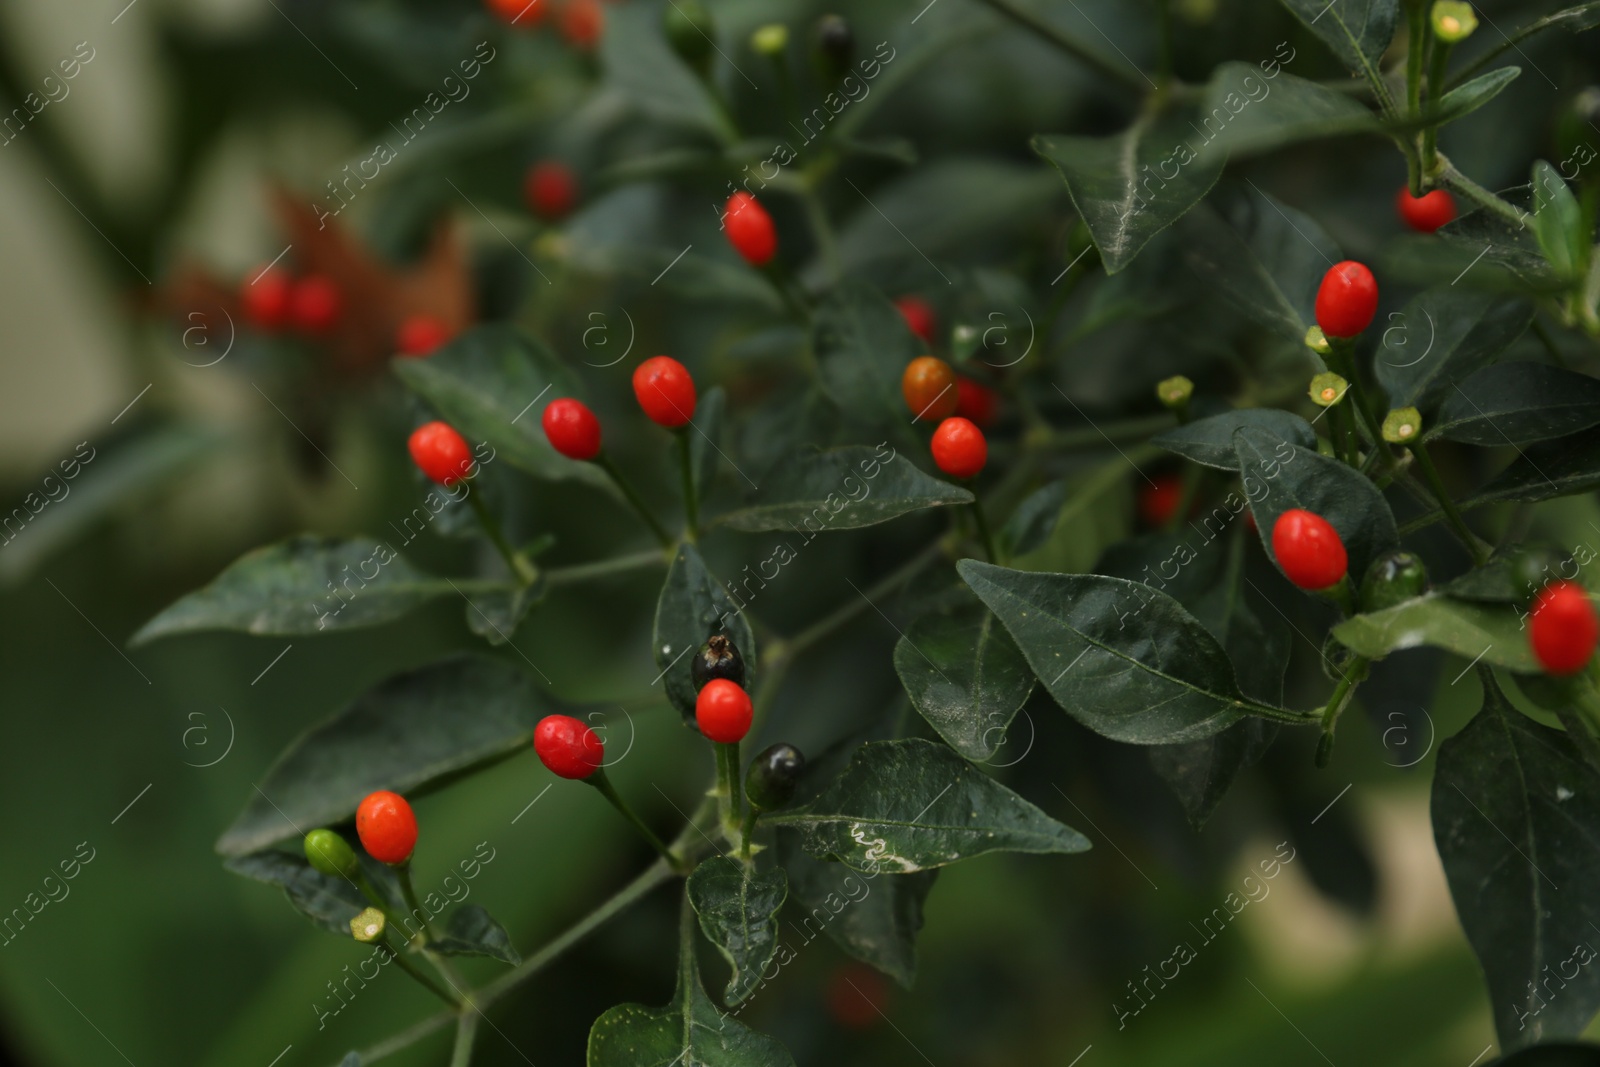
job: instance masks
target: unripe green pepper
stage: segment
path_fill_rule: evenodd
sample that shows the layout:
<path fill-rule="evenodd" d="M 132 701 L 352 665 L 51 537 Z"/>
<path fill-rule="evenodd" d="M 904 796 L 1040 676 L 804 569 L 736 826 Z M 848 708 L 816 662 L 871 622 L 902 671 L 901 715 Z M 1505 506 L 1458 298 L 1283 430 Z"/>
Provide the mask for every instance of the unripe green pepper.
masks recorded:
<path fill-rule="evenodd" d="M 332 876 L 350 878 L 357 873 L 359 866 L 356 854 L 342 836 L 329 829 L 317 829 L 306 834 L 303 842 L 305 855 L 313 868 L 322 873 Z"/>
<path fill-rule="evenodd" d="M 780 742 L 760 752 L 751 762 L 745 780 L 745 791 L 753 807 L 763 811 L 774 811 L 784 807 L 792 800 L 805 764 L 805 759 L 802 753 L 791 744 Z"/>
<path fill-rule="evenodd" d="M 850 26 L 842 16 L 835 14 L 824 14 L 816 23 L 813 34 L 813 61 L 820 78 L 825 82 L 837 81 L 849 73 L 854 57 L 854 39 Z"/>
<path fill-rule="evenodd" d="M 1360 587 L 1360 601 L 1363 612 L 1380 611 L 1421 595 L 1428 589 L 1428 575 L 1423 562 L 1414 554 L 1401 550 L 1394 550 L 1376 558 L 1367 570 Z"/>
<path fill-rule="evenodd" d="M 665 34 L 674 52 L 703 77 L 708 76 L 714 48 L 714 25 L 709 12 L 699 0 L 675 0 L 663 10 L 663 23 Z"/>

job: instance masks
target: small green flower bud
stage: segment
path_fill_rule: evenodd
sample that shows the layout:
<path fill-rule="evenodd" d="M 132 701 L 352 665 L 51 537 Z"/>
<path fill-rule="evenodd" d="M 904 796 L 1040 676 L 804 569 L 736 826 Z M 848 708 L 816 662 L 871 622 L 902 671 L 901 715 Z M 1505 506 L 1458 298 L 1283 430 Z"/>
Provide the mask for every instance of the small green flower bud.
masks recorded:
<path fill-rule="evenodd" d="M 780 58 L 788 47 L 788 28 L 780 23 L 772 23 L 763 26 L 754 31 L 750 39 L 752 48 L 757 52 L 774 59 Z"/>
<path fill-rule="evenodd" d="M 1314 375 L 1308 391 L 1309 398 L 1320 407 L 1330 407 L 1340 402 L 1344 397 L 1348 389 L 1348 382 L 1338 374 L 1328 372 Z"/>
<path fill-rule="evenodd" d="M 317 829 L 306 834 L 303 844 L 305 855 L 313 868 L 327 875 L 345 878 L 352 878 L 360 868 L 356 854 L 342 836 L 329 829 Z"/>
<path fill-rule="evenodd" d="M 1478 20 L 1471 4 L 1460 0 L 1436 0 L 1431 11 L 1431 22 L 1434 33 L 1439 40 L 1452 44 L 1461 42 L 1470 36 L 1477 28 Z"/>
<path fill-rule="evenodd" d="M 1419 437 L 1422 424 L 1421 414 L 1414 406 L 1390 411 L 1383 422 L 1381 435 L 1386 442 L 1398 444 L 1405 444 L 1416 441 Z"/>
<path fill-rule="evenodd" d="M 1193 393 L 1194 383 L 1185 376 L 1179 375 L 1164 380 L 1157 384 L 1157 394 L 1162 404 L 1169 409 L 1178 410 L 1186 406 Z"/>
<path fill-rule="evenodd" d="M 1401 550 L 1394 550 L 1377 557 L 1369 567 L 1362 581 L 1359 595 L 1362 612 L 1380 611 L 1423 594 L 1428 589 L 1428 574 L 1422 561 L 1412 553 Z"/>
<path fill-rule="evenodd" d="M 1315 352 L 1324 356 L 1330 353 L 1331 348 L 1321 327 L 1315 325 L 1309 328 L 1305 336 L 1304 343 Z"/>
<path fill-rule="evenodd" d="M 956 324 L 951 331 L 952 345 L 952 354 L 957 363 L 968 361 L 982 346 L 982 336 L 977 328 L 969 324 Z"/>
<path fill-rule="evenodd" d="M 771 811 L 783 808 L 792 800 L 805 764 L 805 759 L 802 753 L 792 745 L 780 742 L 765 749 L 752 760 L 746 775 L 745 790 L 753 807 L 763 811 Z"/>
<path fill-rule="evenodd" d="M 384 913 L 376 907 L 368 907 L 350 921 L 350 929 L 355 940 L 365 943 L 377 941 L 383 936 L 386 924 Z"/>
<path fill-rule="evenodd" d="M 663 25 L 666 36 L 674 52 L 703 77 L 708 73 L 714 49 L 714 25 L 709 12 L 699 0 L 674 0 L 663 9 Z"/>

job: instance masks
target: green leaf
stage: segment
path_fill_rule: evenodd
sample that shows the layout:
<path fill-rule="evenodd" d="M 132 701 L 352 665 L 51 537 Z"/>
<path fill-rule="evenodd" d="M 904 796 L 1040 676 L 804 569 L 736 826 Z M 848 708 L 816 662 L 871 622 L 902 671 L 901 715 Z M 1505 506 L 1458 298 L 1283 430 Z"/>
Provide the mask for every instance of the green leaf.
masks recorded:
<path fill-rule="evenodd" d="M 1315 431 L 1305 419 L 1291 412 L 1274 409 L 1260 408 L 1233 410 L 1193 421 L 1162 432 L 1151 439 L 1151 443 L 1207 467 L 1232 471 L 1239 466 L 1233 440 L 1234 434 L 1247 426 L 1274 438 L 1314 450 L 1317 440 Z"/>
<path fill-rule="evenodd" d="M 1260 65 L 1230 61 L 1217 67 L 1205 89 L 1197 131 L 1206 139 L 1198 148 L 1201 159 L 1237 157 L 1273 150 L 1300 141 L 1381 130 L 1375 114 L 1349 95 L 1281 71 L 1269 79 Z"/>
<path fill-rule="evenodd" d="M 1277 439 L 1272 434 L 1246 427 L 1236 434 L 1235 443 L 1244 489 L 1255 518 L 1259 537 L 1270 558 L 1277 563 L 1272 544 L 1273 527 L 1282 512 L 1301 507 L 1325 518 L 1341 536 L 1347 551 L 1352 582 L 1359 579 L 1373 559 L 1399 544 L 1394 516 L 1383 496 L 1368 478 L 1340 461 Z"/>
<path fill-rule="evenodd" d="M 715 386 L 700 397 L 692 426 L 686 431 L 689 435 L 690 464 L 693 475 L 697 499 L 703 504 L 714 483 L 719 464 L 725 457 L 721 443 L 726 412 L 726 391 L 720 386 Z"/>
<path fill-rule="evenodd" d="M 753 679 L 756 666 L 756 646 L 752 631 L 738 604 L 706 566 L 696 546 L 686 542 L 678 547 L 658 600 L 653 629 L 653 653 L 670 701 L 684 715 L 693 715 L 697 695 L 690 677 L 688 658 L 713 634 L 722 633 L 734 642 L 745 662 L 748 680 Z M 746 596 L 753 593 L 746 579 Z"/>
<path fill-rule="evenodd" d="M 910 333 L 896 308 L 877 291 L 860 284 L 845 284 L 832 291 L 818 305 L 813 320 L 813 346 L 820 368 L 819 381 L 825 393 L 845 412 L 870 425 L 899 425 L 909 422 L 913 413 L 906 411 L 900 383 L 907 363 L 921 354 L 921 342 Z"/>
<path fill-rule="evenodd" d="M 719 517 L 715 522 L 743 531 L 795 531 L 809 538 L 822 531 L 852 529 L 878 524 L 926 508 L 966 504 L 974 500 L 970 491 L 929 476 L 884 442 L 876 447 L 854 445 L 825 450 L 806 448 L 786 456 L 761 476 L 761 485 L 748 505 Z"/>
<path fill-rule="evenodd" d="M 482 956 L 496 959 L 514 966 L 521 962 L 521 958 L 504 928 L 481 906 L 474 904 L 464 904 L 452 912 L 445 925 L 443 936 L 428 943 L 432 951 L 449 956 Z"/>
<path fill-rule="evenodd" d="M 800 833 L 784 830 L 778 833 L 779 861 L 788 873 L 794 902 L 805 913 L 796 928 L 808 942 L 823 932 L 847 954 L 887 974 L 909 990 L 916 974 L 916 936 L 922 927 L 924 902 L 939 874 L 938 869 L 906 874 L 854 870 L 844 864 L 813 859 L 802 850 Z M 779 954 L 793 953 L 786 942 Z"/>
<path fill-rule="evenodd" d="M 1484 671 L 1484 705 L 1463 731 L 1441 744 L 1431 798 L 1434 836 L 1460 922 L 1486 976 L 1498 1036 L 1503 1047 L 1511 1050 L 1552 1037 L 1577 1035 L 1600 1008 L 1600 967 L 1593 966 L 1600 900 L 1591 890 L 1600 874 L 1600 773 L 1586 763 L 1565 734 L 1537 724 L 1512 708 L 1488 671 Z"/>
<path fill-rule="evenodd" d="M 1340 248 L 1313 218 L 1255 190 L 1217 196 L 1185 219 L 1184 255 L 1192 271 L 1211 290 L 1236 311 L 1299 348 L 1315 319 L 1314 307 L 1317 290 L 1330 264 L 1343 258 Z"/>
<path fill-rule="evenodd" d="M 1533 185 L 1535 212 L 1534 229 L 1540 247 L 1546 259 L 1557 274 L 1566 279 L 1577 279 L 1586 262 L 1591 236 L 1584 232 L 1582 209 L 1568 185 L 1548 162 L 1539 159 L 1533 166 Z"/>
<path fill-rule="evenodd" d="M 629 104 L 660 123 L 697 128 L 730 140 L 734 137 L 707 87 L 671 49 L 662 34 L 656 10 L 630 9 L 607 12 L 606 31 L 600 40 L 599 57 L 606 85 Z"/>
<path fill-rule="evenodd" d="M 1282 0 L 1283 4 L 1314 34 L 1330 47 L 1348 70 L 1365 72 L 1370 82 L 1380 80 L 1378 65 L 1394 34 L 1397 20 L 1398 0 L 1299 0 Z"/>
<path fill-rule="evenodd" d="M 1586 375 L 1539 363 L 1515 362 L 1489 365 L 1455 386 L 1442 405 L 1436 421 L 1426 428 L 1426 436 L 1486 446 L 1516 445 L 1565 436 L 1600 424 L 1600 381 Z"/>
<path fill-rule="evenodd" d="M 1527 330 L 1535 314 L 1532 302 L 1520 297 L 1492 297 L 1455 288 L 1432 289 L 1411 300 L 1384 332 L 1375 362 L 1378 381 L 1389 395 L 1391 408 L 1416 407 L 1428 415 L 1451 393 L 1451 385 L 1494 361 Z"/>
<path fill-rule="evenodd" d="M 1495 603 L 1516 603 L 1529 599 L 1533 593 L 1526 578 L 1519 574 L 1520 561 L 1510 554 L 1496 556 L 1485 563 L 1439 586 L 1439 592 L 1457 599 Z"/>
<path fill-rule="evenodd" d="M 217 852 L 230 856 L 256 851 L 281 839 L 349 818 L 365 795 L 380 788 L 412 795 L 507 757 L 527 747 L 534 726 L 546 714 L 566 710 L 541 693 L 525 673 L 497 660 L 462 656 L 396 675 L 366 692 L 338 714 L 305 732 L 289 745 L 260 782 L 248 804 L 216 843 Z"/>
<path fill-rule="evenodd" d="M 1496 502 L 1534 502 L 1587 492 L 1600 486 L 1600 429 L 1592 428 L 1579 433 L 1517 449 L 1518 457 L 1482 488 L 1460 503 L 1462 507 L 1473 507 Z"/>
<path fill-rule="evenodd" d="M 531 586 L 513 585 L 509 588 L 489 591 L 468 596 L 465 610 L 467 623 L 472 632 L 486 639 L 491 646 L 499 646 L 510 642 L 516 631 L 533 607 L 544 598 L 547 587 L 542 575 Z"/>
<path fill-rule="evenodd" d="M 1467 659 L 1526 672 L 1541 670 L 1534 659 L 1519 614 L 1507 607 L 1493 607 L 1432 593 L 1378 612 L 1353 616 L 1333 628 L 1333 636 L 1350 649 L 1371 659 L 1381 658 L 1394 651 L 1426 645 L 1451 651 Z"/>
<path fill-rule="evenodd" d="M 1073 201 L 1101 255 L 1107 274 L 1114 274 L 1128 265 L 1149 240 L 1183 216 L 1203 198 L 1221 175 L 1222 160 L 1197 158 L 1197 149 L 1191 146 L 1197 109 L 1184 105 L 1157 117 L 1145 116 L 1123 133 L 1108 137 L 1041 135 L 1033 139 L 1033 149 L 1059 169 Z"/>
<path fill-rule="evenodd" d="M 687 881 L 686 891 L 703 933 L 733 968 L 723 1000 L 730 1008 L 749 998 L 761 981 L 763 971 L 778 951 L 778 914 L 788 894 L 788 885 L 784 870 L 780 866 L 759 874 L 747 869 L 743 863 L 729 855 L 708 858 L 697 865 Z"/>
<path fill-rule="evenodd" d="M 406 386 L 425 400 L 473 446 L 485 441 L 494 451 L 485 463 L 501 458 L 518 468 L 543 479 L 573 479 L 612 491 L 608 478 L 594 464 L 572 460 L 557 453 L 547 442 L 540 423 L 543 408 L 556 399 L 579 395 L 578 383 L 554 353 L 516 327 L 501 322 L 476 326 L 425 359 L 402 358 L 392 361 L 393 370 Z"/>
<path fill-rule="evenodd" d="M 448 580 L 421 573 L 384 542 L 362 539 L 339 540 L 303 535 L 252 551 L 239 558 L 206 586 L 179 599 L 144 625 L 129 641 L 135 646 L 169 635 L 211 630 L 230 630 L 262 635 L 297 635 L 381 625 L 402 617 L 434 598 L 459 595 Z"/>
<path fill-rule="evenodd" d="M 964 590 L 912 622 L 894 648 L 894 666 L 915 708 L 956 752 L 969 760 L 980 761 L 992 757 L 1005 740 L 1008 727 L 1034 687 L 1033 671 L 1008 633 L 978 599 Z"/>
<path fill-rule="evenodd" d="M 1047 484 L 1029 494 L 1014 510 L 998 534 L 999 548 L 1005 558 L 1026 554 L 1041 546 L 1053 531 L 1070 487 L 1066 480 L 1058 480 Z"/>
<path fill-rule="evenodd" d="M 922 739 L 870 742 L 856 751 L 844 771 L 808 804 L 764 818 L 763 822 L 799 830 L 805 850 L 817 858 L 836 858 L 856 870 L 908 873 L 939 867 L 992 852 L 1073 853 L 1088 850 L 1090 841 L 972 766 L 946 746 Z"/>
<path fill-rule="evenodd" d="M 225 869 L 252 879 L 283 888 L 291 904 L 325 930 L 348 939 L 352 937 L 349 922 L 370 904 L 352 881 L 323 873 L 312 868 L 303 854 L 269 849 L 228 859 L 224 864 Z"/>
<path fill-rule="evenodd" d="M 968 559 L 957 563 L 958 572 L 1003 623 L 1052 697 L 1072 718 L 1105 737 L 1134 744 L 1169 744 L 1203 739 L 1235 723 L 1244 713 L 1277 710 L 1248 701 L 1240 690 L 1232 664 L 1222 646 L 1180 603 L 1149 585 L 1102 575 L 1039 574 L 1010 570 Z"/>
<path fill-rule="evenodd" d="M 1479 109 L 1495 98 L 1521 74 L 1521 68 L 1512 66 L 1501 68 L 1473 79 L 1447 92 L 1424 117 L 1425 122 L 1441 126 L 1457 120 Z"/>
<path fill-rule="evenodd" d="M 681 912 L 679 961 L 675 991 L 671 1003 L 660 1009 L 637 1004 L 623 1004 L 608 1009 L 594 1023 L 589 1035 L 586 1062 L 589 1067 L 689 1067 L 795 1067 L 791 1056 L 775 1039 L 750 1029 L 734 1017 L 719 1010 L 704 991 L 696 963 L 692 912 L 686 901 Z"/>

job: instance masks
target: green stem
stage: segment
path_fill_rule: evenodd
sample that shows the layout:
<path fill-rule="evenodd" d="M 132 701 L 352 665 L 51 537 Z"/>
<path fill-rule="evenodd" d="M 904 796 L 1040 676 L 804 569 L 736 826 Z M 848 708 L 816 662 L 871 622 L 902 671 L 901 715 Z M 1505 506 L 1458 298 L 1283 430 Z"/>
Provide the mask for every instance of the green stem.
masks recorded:
<path fill-rule="evenodd" d="M 1416 118 L 1421 114 L 1421 88 L 1429 31 L 1426 7 L 1420 3 L 1412 3 L 1409 8 L 1407 80 L 1407 117 Z M 1423 191 L 1422 169 L 1417 136 L 1407 133 L 1405 155 L 1408 166 L 1408 186 L 1412 197 L 1421 196 Z"/>
<path fill-rule="evenodd" d="M 1349 385 L 1348 392 L 1355 405 L 1355 409 L 1365 423 L 1374 448 L 1383 449 L 1382 423 L 1363 384 L 1355 356 L 1353 339 L 1329 338 L 1330 354 L 1338 365 L 1335 371 L 1348 380 Z M 1392 466 L 1392 457 L 1386 466 Z"/>
<path fill-rule="evenodd" d="M 995 543 L 980 499 L 974 491 L 974 498 L 970 506 L 976 525 L 980 540 L 986 554 L 987 560 L 991 563 L 999 563 L 999 556 L 995 547 Z"/>
<path fill-rule="evenodd" d="M 663 547 L 672 548 L 676 543 L 636 491 L 606 454 L 601 453 L 595 457 L 594 462 L 604 470 L 640 517 L 655 535 Z"/>
<path fill-rule="evenodd" d="M 1409 446 L 1430 489 L 1451 525 L 1467 548 L 1477 566 L 1482 566 L 1487 560 L 1487 555 L 1480 542 L 1464 521 L 1429 454 L 1425 444 L 1420 441 Z"/>
<path fill-rule="evenodd" d="M 1334 445 L 1340 459 L 1353 468 L 1358 468 L 1360 464 L 1359 454 L 1354 423 L 1354 415 L 1349 406 L 1341 401 L 1329 409 L 1333 425 Z"/>
<path fill-rule="evenodd" d="M 1124 87 L 1141 93 L 1150 87 L 1143 73 L 1118 64 L 1092 50 L 1076 39 L 1042 20 L 1009 0 L 979 0 L 993 10 L 1035 33 L 1055 47 Z"/>
<path fill-rule="evenodd" d="M 896 589 L 942 556 L 944 551 L 942 542 L 936 541 L 915 556 L 900 568 L 868 588 L 863 595 L 853 599 L 787 641 L 783 646 L 784 658 L 791 660 L 803 650 L 827 637 L 864 611 L 872 608 L 875 599 Z M 769 668 L 777 657 L 768 656 Z"/>
<path fill-rule="evenodd" d="M 477 1027 L 478 1013 L 474 1011 L 463 1011 L 457 1025 L 457 1031 L 449 1067 L 468 1067 L 471 1062 Z"/>
<path fill-rule="evenodd" d="M 1524 227 L 1526 214 L 1469 178 L 1454 167 L 1443 154 L 1438 154 L 1439 181 L 1455 190 L 1518 228 Z"/>
<path fill-rule="evenodd" d="M 1159 78 L 1164 85 L 1172 80 L 1174 73 L 1173 29 L 1171 7 L 1172 0 L 1155 0 L 1157 8 L 1159 54 Z"/>
<path fill-rule="evenodd" d="M 679 428 L 675 433 L 677 449 L 679 455 L 686 528 L 685 536 L 688 541 L 693 542 L 698 538 L 698 503 L 689 436 L 686 428 Z"/>
<path fill-rule="evenodd" d="M 667 862 L 676 871 L 681 871 L 683 862 L 633 811 L 617 792 L 602 767 L 583 780 L 597 789 L 613 806 Z"/>
<path fill-rule="evenodd" d="M 670 558 L 657 548 L 597 562 L 548 569 L 544 574 L 547 585 L 552 586 L 574 584 L 601 577 L 647 567 L 664 565 Z"/>
<path fill-rule="evenodd" d="M 453 1007 L 459 1008 L 462 1004 L 459 998 L 443 989 L 427 975 L 406 959 L 406 957 L 390 943 L 386 932 L 380 942 L 380 946 L 389 956 L 403 970 L 421 985 Z"/>
<path fill-rule="evenodd" d="M 421 906 L 415 893 L 410 876 L 410 859 L 393 868 L 404 899 L 412 919 L 420 919 L 422 926 L 419 933 L 425 935 L 425 940 L 430 941 L 435 937 L 428 911 Z"/>
<path fill-rule="evenodd" d="M 1355 689 L 1367 675 L 1369 664 L 1368 658 L 1358 655 L 1353 658 L 1321 714 L 1322 734 L 1316 754 L 1316 766 L 1325 767 L 1331 757 L 1335 727 L 1338 719 L 1354 694 Z"/>
<path fill-rule="evenodd" d="M 749 867 L 751 860 L 751 849 L 758 813 L 753 804 L 746 811 L 741 826 L 740 856 L 744 863 Z"/>
<path fill-rule="evenodd" d="M 836 283 L 842 278 L 843 268 L 835 236 L 826 212 L 815 191 L 808 186 L 800 197 L 821 258 L 831 279 Z"/>
<path fill-rule="evenodd" d="M 1444 94 L 1445 76 L 1452 46 L 1450 42 L 1434 38 L 1428 77 L 1428 97 L 1431 110 L 1437 111 L 1437 105 Z M 1439 158 L 1437 150 L 1439 125 L 1435 121 L 1424 128 L 1423 135 L 1423 151 L 1422 166 L 1425 177 L 1430 177 L 1437 172 Z"/>
<path fill-rule="evenodd" d="M 740 747 L 738 743 L 720 743 L 715 743 L 717 778 L 715 794 L 718 800 L 719 820 L 725 837 L 734 845 L 739 845 L 742 804 L 741 788 L 739 779 Z"/>
<path fill-rule="evenodd" d="M 467 500 L 479 520 L 480 525 L 503 558 L 513 574 L 523 586 L 531 585 L 537 579 L 537 570 L 530 562 L 514 551 L 505 537 L 499 523 L 489 511 L 481 496 L 468 484 Z"/>

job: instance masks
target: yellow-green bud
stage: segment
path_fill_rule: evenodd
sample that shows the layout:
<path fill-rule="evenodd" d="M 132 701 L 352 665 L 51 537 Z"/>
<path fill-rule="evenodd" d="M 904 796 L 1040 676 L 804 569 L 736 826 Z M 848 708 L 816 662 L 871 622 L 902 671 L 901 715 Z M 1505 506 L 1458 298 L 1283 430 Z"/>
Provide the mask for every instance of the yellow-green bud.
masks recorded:
<path fill-rule="evenodd" d="M 306 833 L 303 844 L 305 854 L 312 867 L 323 874 L 347 879 L 353 877 L 359 869 L 358 859 L 352 848 L 339 834 L 327 829 L 319 829 Z"/>
<path fill-rule="evenodd" d="M 386 923 L 384 913 L 376 907 L 368 907 L 350 921 L 351 932 L 355 940 L 366 943 L 375 942 L 383 936 Z"/>
<path fill-rule="evenodd" d="M 1476 30 L 1478 21 L 1471 4 L 1460 0 L 1436 0 L 1431 11 L 1431 22 L 1434 33 L 1439 40 L 1453 44 L 1465 40 Z"/>
<path fill-rule="evenodd" d="M 1327 372 L 1313 376 L 1308 392 L 1311 400 L 1319 406 L 1325 408 L 1333 406 L 1342 400 L 1348 388 L 1348 382 L 1338 374 Z"/>
<path fill-rule="evenodd" d="M 772 58 L 780 57 L 786 51 L 788 40 L 788 28 L 780 23 L 771 23 L 763 26 L 754 31 L 750 39 L 753 50 Z"/>
<path fill-rule="evenodd" d="M 1181 409 L 1187 404 L 1193 393 L 1194 383 L 1185 376 L 1179 375 L 1161 381 L 1157 387 L 1157 395 L 1163 405 L 1170 409 Z"/>
<path fill-rule="evenodd" d="M 1313 325 L 1305 334 L 1304 344 L 1320 355 L 1327 355 L 1331 350 L 1330 346 L 1324 333 L 1320 326 Z"/>
<path fill-rule="evenodd" d="M 1382 436 L 1385 441 L 1397 444 L 1405 444 L 1413 442 L 1419 438 L 1422 425 L 1422 419 L 1419 411 L 1414 406 L 1390 411 L 1383 422 L 1382 429 Z"/>

